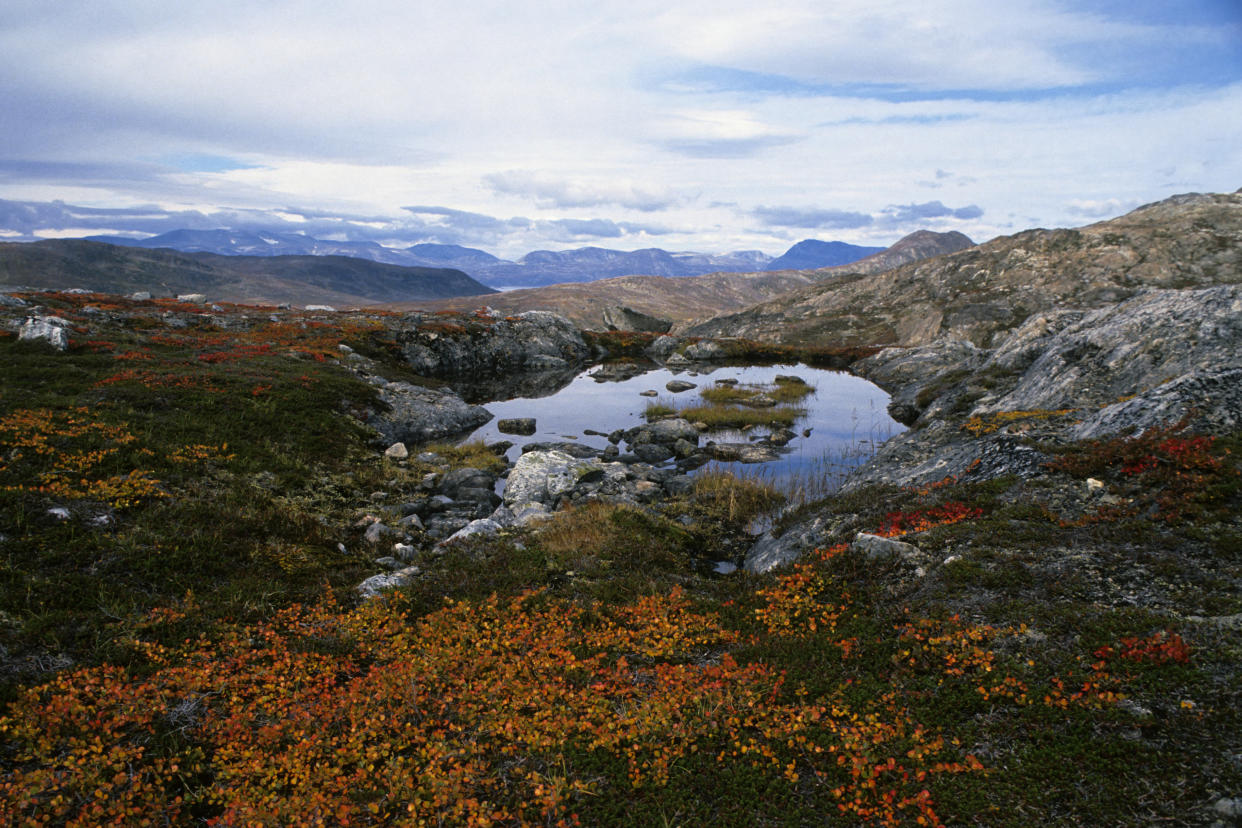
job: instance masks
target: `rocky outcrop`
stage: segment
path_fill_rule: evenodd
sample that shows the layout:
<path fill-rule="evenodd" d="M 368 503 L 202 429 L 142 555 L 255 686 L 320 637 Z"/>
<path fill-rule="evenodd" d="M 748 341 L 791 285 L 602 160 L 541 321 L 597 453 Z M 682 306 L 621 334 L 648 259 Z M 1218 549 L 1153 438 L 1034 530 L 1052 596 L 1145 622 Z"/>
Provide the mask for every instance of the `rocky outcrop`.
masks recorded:
<path fill-rule="evenodd" d="M 602 317 L 605 329 L 612 331 L 627 331 L 657 333 L 662 334 L 667 333 L 672 327 L 671 321 L 654 316 L 620 305 L 611 305 L 604 308 Z"/>
<path fill-rule="evenodd" d="M 924 260 L 875 275 L 841 275 L 732 315 L 718 317 L 686 330 L 686 334 L 711 337 L 734 336 L 793 344 L 804 343 L 926 345 L 945 337 L 967 340 L 980 347 L 993 348 L 1027 319 L 1063 308 L 1092 309 L 1110 306 L 1145 289 L 1183 289 L 1242 282 L 1242 193 L 1179 196 L 1135 210 L 1126 216 L 1077 229 L 1027 231 L 945 256 Z"/>
<path fill-rule="evenodd" d="M 421 314 L 410 314 L 396 333 L 396 340 L 406 359 L 416 373 L 427 377 L 491 376 L 514 372 L 539 371 L 559 371 L 583 364 L 590 353 L 577 328 L 564 317 L 544 311 L 530 311 L 514 317 L 476 319 L 464 325 Z"/>
<path fill-rule="evenodd" d="M 39 341 L 48 343 L 56 350 L 63 351 L 67 349 L 69 345 L 68 330 L 70 323 L 62 318 L 53 316 L 28 317 L 19 330 L 18 339 L 24 341 Z"/>

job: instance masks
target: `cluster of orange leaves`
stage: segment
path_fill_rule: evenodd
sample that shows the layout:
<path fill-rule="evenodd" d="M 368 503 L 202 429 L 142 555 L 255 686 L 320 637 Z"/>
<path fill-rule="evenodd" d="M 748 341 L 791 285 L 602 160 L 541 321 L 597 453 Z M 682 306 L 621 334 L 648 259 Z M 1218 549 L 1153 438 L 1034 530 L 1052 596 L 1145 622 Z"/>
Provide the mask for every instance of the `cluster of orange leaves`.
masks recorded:
<path fill-rule="evenodd" d="M 1117 647 L 1109 645 L 1097 649 L 1094 654 L 1099 659 L 1104 661 L 1115 658 L 1138 663 L 1166 664 L 1171 663 L 1186 664 L 1190 663 L 1191 649 L 1181 636 L 1170 631 L 1156 633 L 1144 638 L 1128 637 L 1121 639 Z"/>
<path fill-rule="evenodd" d="M 146 499 L 163 496 L 159 482 L 146 471 L 132 468 L 124 473 L 116 472 L 122 454 L 133 456 L 137 437 L 123 426 L 103 424 L 95 420 L 86 407 L 58 411 L 46 409 L 16 410 L 0 419 L 0 489 L 13 492 L 28 492 L 56 498 L 98 500 L 119 508 L 132 506 Z"/>
<path fill-rule="evenodd" d="M 959 502 L 951 502 L 910 512 L 892 512 L 887 514 L 884 522 L 876 534 L 885 537 L 893 537 L 911 533 L 926 531 L 932 528 L 974 519 L 982 515 L 982 509 L 968 506 Z"/>
<path fill-rule="evenodd" d="M 862 713 L 839 701 L 807 701 L 804 691 L 784 693 L 780 673 L 761 663 L 740 665 L 725 651 L 738 637 L 676 590 L 616 607 L 581 607 L 534 591 L 510 600 L 453 603 L 415 622 L 382 601 L 346 613 L 332 604 L 286 609 L 270 622 L 168 648 L 143 639 L 143 628 L 127 643 L 150 662 L 141 675 L 108 666 L 68 672 L 22 695 L 0 727 L 13 752 L 0 785 L 0 808 L 32 824 L 158 823 L 206 814 L 213 824 L 356 824 L 573 825 L 576 802 L 601 793 L 598 761 L 621 762 L 630 788 L 663 787 L 688 756 L 768 770 L 790 782 L 827 786 L 842 812 L 863 823 L 940 825 L 925 783 L 932 775 L 979 770 L 978 762 L 910 720 L 893 697 Z M 799 611 L 778 608 L 792 593 L 769 593 L 770 617 L 794 617 Z M 182 613 L 167 609 L 151 615 L 148 630 L 177 619 Z"/>

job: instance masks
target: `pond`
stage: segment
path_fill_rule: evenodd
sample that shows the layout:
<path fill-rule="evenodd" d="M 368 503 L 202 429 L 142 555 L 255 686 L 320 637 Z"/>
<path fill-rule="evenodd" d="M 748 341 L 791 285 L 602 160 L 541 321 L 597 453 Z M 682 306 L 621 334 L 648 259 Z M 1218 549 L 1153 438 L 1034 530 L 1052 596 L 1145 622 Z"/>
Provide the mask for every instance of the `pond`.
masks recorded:
<path fill-rule="evenodd" d="M 699 391 L 716 386 L 720 380 L 735 380 L 742 385 L 771 385 L 778 375 L 796 375 L 814 390 L 796 405 L 807 411 L 792 427 L 797 436 L 789 442 L 778 459 L 757 465 L 725 464 L 735 472 L 756 475 L 787 487 L 830 490 L 845 472 L 871 455 L 877 445 L 905 428 L 887 415 L 889 395 L 867 380 L 843 372 L 812 368 L 804 365 L 769 365 L 765 366 L 700 366 L 696 371 L 677 371 L 660 367 L 621 381 L 599 381 L 592 375 L 598 365 L 571 377 L 560 389 L 542 396 L 524 396 L 482 403 L 496 418 L 467 436 L 465 440 L 512 441 L 507 457 L 515 461 L 525 443 L 572 441 L 602 449 L 610 444 L 605 436 L 584 433 L 588 430 L 607 433 L 644 424 L 644 410 L 653 402 L 677 408 L 699 403 Z M 758 427 L 748 431 L 722 430 L 704 433 L 699 442 L 743 443 L 767 436 L 768 428 Z M 498 420 L 533 416 L 537 432 L 529 436 L 500 433 Z M 674 378 L 697 384 L 696 388 L 675 394 L 664 386 Z M 656 397 L 639 395 L 644 391 L 657 391 Z"/>

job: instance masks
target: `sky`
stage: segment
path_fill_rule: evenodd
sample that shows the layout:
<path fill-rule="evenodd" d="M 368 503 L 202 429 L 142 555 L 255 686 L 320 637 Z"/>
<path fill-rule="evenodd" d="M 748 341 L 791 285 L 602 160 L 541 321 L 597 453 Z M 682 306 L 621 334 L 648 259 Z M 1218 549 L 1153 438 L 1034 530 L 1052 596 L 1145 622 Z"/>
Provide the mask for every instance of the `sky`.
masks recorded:
<path fill-rule="evenodd" d="M 805 237 L 886 246 L 915 229 L 959 230 L 978 242 L 1032 227 L 1082 226 L 1182 192 L 1230 192 L 1242 187 L 1242 0 L 763 0 L 632 0 L 611 5 L 593 0 L 366 0 L 338 1 L 4 0 L 0 13 L 0 241 L 108 234 L 141 237 L 181 228 L 291 232 L 402 247 L 425 242 L 466 245 L 512 259 L 532 250 L 582 247 L 779 253 Z"/>

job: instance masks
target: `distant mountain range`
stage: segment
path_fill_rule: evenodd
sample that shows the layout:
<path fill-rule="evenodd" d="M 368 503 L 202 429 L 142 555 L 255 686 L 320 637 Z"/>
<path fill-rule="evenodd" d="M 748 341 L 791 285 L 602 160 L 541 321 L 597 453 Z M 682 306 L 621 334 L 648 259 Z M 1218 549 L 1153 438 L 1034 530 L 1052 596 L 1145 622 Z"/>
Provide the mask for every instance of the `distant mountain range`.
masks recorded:
<path fill-rule="evenodd" d="M 145 291 L 161 296 L 201 292 L 210 300 L 257 304 L 268 303 L 321 304 L 353 306 L 492 294 L 496 292 L 456 269 L 405 266 L 340 255 L 228 256 L 205 252 L 182 252 L 166 248 L 149 250 L 90 241 L 66 239 L 26 243 L 0 243 L 0 287 L 50 288 L 54 289 L 77 288 L 116 294 Z"/>
<path fill-rule="evenodd" d="M 507 291 L 487 297 L 485 301 L 463 298 L 416 303 L 395 303 L 393 309 L 450 309 L 466 311 L 484 304 L 508 315 L 529 310 L 550 310 L 562 314 L 584 329 L 604 328 L 603 310 L 615 304 L 675 323 L 675 327 L 684 327 L 693 321 L 733 312 L 818 284 L 845 278 L 873 276 L 912 262 L 953 253 L 973 246 L 972 240 L 958 232 L 940 233 L 920 230 L 861 260 L 824 268 L 793 270 L 761 270 L 749 272 L 719 272 L 690 277 L 628 276 Z"/>
<path fill-rule="evenodd" d="M 719 272 L 747 272 L 814 269 L 848 264 L 880 252 L 886 248 L 859 246 L 836 241 L 803 240 L 777 259 L 758 251 L 738 251 L 722 254 L 671 252 L 656 248 L 628 252 L 588 246 L 566 251 L 533 251 L 515 261 L 501 259 L 481 250 L 456 245 L 420 244 L 405 248 L 389 248 L 373 242 L 337 242 L 295 234 L 259 233 L 224 230 L 178 230 L 141 240 L 112 236 L 92 236 L 86 240 L 146 249 L 167 249 L 190 253 L 212 253 L 217 255 L 267 257 L 296 255 L 345 256 L 394 265 L 458 269 L 492 288 L 536 287 L 569 282 L 583 282 L 628 275 L 687 277 Z"/>

